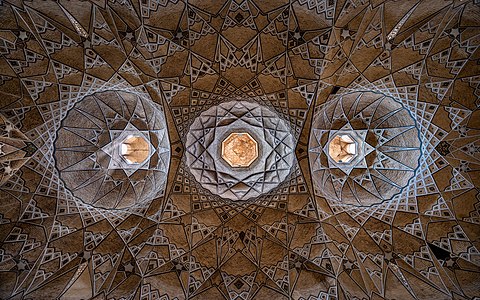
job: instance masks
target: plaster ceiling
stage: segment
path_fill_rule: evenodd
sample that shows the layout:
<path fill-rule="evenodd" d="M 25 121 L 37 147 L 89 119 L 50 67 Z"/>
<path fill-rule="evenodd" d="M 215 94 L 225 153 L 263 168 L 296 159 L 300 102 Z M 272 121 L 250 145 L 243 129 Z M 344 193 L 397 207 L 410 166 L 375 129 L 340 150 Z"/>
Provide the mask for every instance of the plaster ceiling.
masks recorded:
<path fill-rule="evenodd" d="M 233 299 L 470 299 L 480 296 L 479 184 L 480 74 L 480 6 L 478 1 L 272 0 L 156 0 L 36 1 L 2 0 L 0 10 L 0 299 Z M 234 131 L 247 131 L 258 144 L 258 156 L 247 169 L 233 168 L 221 159 L 221 141 Z M 329 158 L 329 142 L 340 134 L 347 134 L 356 142 L 356 156 L 345 164 Z M 133 164 L 122 157 L 121 144 L 132 136 L 141 137 L 148 146 L 147 159 Z"/>

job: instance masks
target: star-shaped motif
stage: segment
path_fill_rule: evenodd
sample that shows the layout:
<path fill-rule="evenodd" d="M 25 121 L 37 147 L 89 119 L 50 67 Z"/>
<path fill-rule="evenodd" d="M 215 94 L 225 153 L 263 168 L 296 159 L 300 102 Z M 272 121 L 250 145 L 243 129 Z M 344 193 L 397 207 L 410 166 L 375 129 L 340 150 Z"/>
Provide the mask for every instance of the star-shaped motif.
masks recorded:
<path fill-rule="evenodd" d="M 174 268 L 178 271 L 180 271 L 184 269 L 183 265 L 180 263 L 176 263 Z"/>
<path fill-rule="evenodd" d="M 175 34 L 175 38 L 179 40 L 183 39 L 184 38 L 184 34 L 182 30 L 178 30 Z"/>
<path fill-rule="evenodd" d="M 385 50 L 390 51 L 392 50 L 392 43 L 389 41 L 388 40 L 385 44 Z"/>
<path fill-rule="evenodd" d="M 345 262 L 344 263 L 344 268 L 347 270 L 352 270 L 354 265 L 353 263 L 348 260 Z"/>
<path fill-rule="evenodd" d="M 19 260 L 16 265 L 18 270 L 20 271 L 27 270 L 28 268 L 28 264 L 25 260 L 21 259 L 23 260 Z"/>
<path fill-rule="evenodd" d="M 87 39 L 86 38 L 83 42 L 83 47 L 86 49 L 91 48 L 91 41 Z"/>
<path fill-rule="evenodd" d="M 456 263 L 454 259 L 450 257 L 448 257 L 445 261 L 445 265 L 448 267 L 453 267 L 455 264 Z"/>
<path fill-rule="evenodd" d="M 457 38 L 459 36 L 460 32 L 458 28 L 452 28 L 449 33 L 451 35 L 455 38 Z"/>
<path fill-rule="evenodd" d="M 302 267 L 302 263 L 299 261 L 297 261 L 297 263 L 296 261 L 294 265 L 296 269 L 300 269 Z"/>
<path fill-rule="evenodd" d="M 12 175 L 10 174 L 13 173 L 13 170 L 10 165 L 8 165 L 4 167 L 4 174 L 8 175 Z"/>
<path fill-rule="evenodd" d="M 134 36 L 132 32 L 127 32 L 125 36 L 125 38 L 129 40 L 133 40 L 134 38 Z"/>
<path fill-rule="evenodd" d="M 20 31 L 20 32 L 18 37 L 23 41 L 27 39 L 28 37 L 26 32 L 24 31 Z"/>
<path fill-rule="evenodd" d="M 130 260 L 128 263 L 124 265 L 124 268 L 125 272 L 129 273 L 133 273 L 135 269 L 135 263 L 132 263 Z"/>
<path fill-rule="evenodd" d="M 386 252 L 384 256 L 385 260 L 390 261 L 394 260 L 393 259 L 393 252 Z"/>
<path fill-rule="evenodd" d="M 341 33 L 341 37 L 344 39 L 346 39 L 350 37 L 350 33 L 348 29 L 342 29 Z"/>

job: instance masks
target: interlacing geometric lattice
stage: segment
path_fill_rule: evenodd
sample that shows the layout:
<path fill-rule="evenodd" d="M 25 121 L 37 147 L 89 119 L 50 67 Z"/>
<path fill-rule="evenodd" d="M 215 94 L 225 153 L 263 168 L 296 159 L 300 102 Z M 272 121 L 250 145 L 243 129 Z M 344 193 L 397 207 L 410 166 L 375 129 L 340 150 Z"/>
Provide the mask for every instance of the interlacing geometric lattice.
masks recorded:
<path fill-rule="evenodd" d="M 478 22 L 480 3 L 476 0 L 375 1 L 371 0 L 170 0 L 40 1 L 2 0 L 0 8 L 0 299 L 225 299 L 229 300 L 298 299 L 474 299 L 480 295 L 480 179 L 480 28 Z M 211 177 L 210 187 L 227 173 L 199 165 L 193 170 L 187 157 L 198 150 L 186 145 L 189 132 L 208 110 L 233 100 L 268 109 L 294 138 L 291 169 L 286 176 L 267 170 L 279 184 L 268 189 L 254 180 L 256 195 L 246 200 L 222 198 L 216 189 L 208 189 L 195 177 L 205 168 Z M 143 173 L 159 168 L 151 150 L 158 149 L 148 121 L 161 110 L 170 145 L 168 174 L 149 189 Z M 338 136 L 349 136 L 357 148 L 350 164 L 330 161 L 324 147 Z M 123 146 L 131 136 L 146 140 L 149 165 L 127 162 Z M 102 172 L 106 172 L 101 199 L 80 192 Z M 69 182 L 65 172 L 71 164 L 83 167 L 76 175 L 93 174 L 85 180 Z M 98 128 L 67 139 L 67 131 L 89 127 L 94 120 Z M 111 102 L 94 100 L 106 90 L 122 96 Z M 142 106 L 146 109 L 146 128 L 131 113 Z M 114 110 L 125 123 L 107 121 Z M 264 133 L 265 141 L 252 135 L 259 146 L 268 142 L 269 131 Z M 80 110 L 84 112 L 74 124 L 68 120 Z M 140 192 L 132 198 L 127 187 Z M 232 172 L 235 182 L 245 177 Z M 393 114 L 383 113 L 382 104 Z M 134 95 L 131 102 L 120 99 Z M 79 142 L 81 151 L 73 148 Z"/>
<path fill-rule="evenodd" d="M 231 200 L 247 200 L 268 192 L 280 184 L 290 174 L 293 165 L 295 141 L 290 131 L 290 127 L 276 113 L 265 107 L 258 104 L 244 101 L 232 101 L 226 103 L 222 103 L 207 110 L 198 117 L 190 127 L 186 142 L 186 153 L 187 163 L 196 180 L 212 193 Z M 259 157 L 247 168 L 232 168 L 221 156 L 221 143 L 232 133 L 246 131 L 258 144 Z"/>
<path fill-rule="evenodd" d="M 167 176 L 170 157 L 170 148 L 163 111 L 149 100 L 130 93 L 107 91 L 87 96 L 76 104 L 63 121 L 55 143 L 55 151 L 54 155 L 61 178 L 76 197 L 82 201 L 97 207 L 106 208 L 124 208 L 138 204 L 144 204 L 162 192 Z M 140 137 L 147 142 L 148 152 L 146 159 L 140 163 L 133 164 L 126 161 L 121 152 L 122 143 L 130 137 Z"/>
<path fill-rule="evenodd" d="M 391 98 L 378 94 L 368 92 L 341 95 L 325 104 L 315 116 L 312 127 L 309 150 L 312 176 L 317 187 L 317 193 L 333 201 L 339 201 L 346 204 L 369 205 L 389 200 L 406 186 L 414 175 L 419 164 L 420 150 L 420 144 L 417 127 L 414 120 L 400 103 Z M 329 145 L 336 136 L 347 134 L 356 145 L 357 151 L 356 156 L 347 162 L 336 162 L 329 154 Z"/>

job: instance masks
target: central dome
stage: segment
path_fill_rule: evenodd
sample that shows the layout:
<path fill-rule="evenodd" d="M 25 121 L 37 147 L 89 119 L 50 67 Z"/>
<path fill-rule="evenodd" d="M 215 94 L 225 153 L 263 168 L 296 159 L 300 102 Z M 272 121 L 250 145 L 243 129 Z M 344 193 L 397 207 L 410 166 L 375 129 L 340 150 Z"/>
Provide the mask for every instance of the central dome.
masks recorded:
<path fill-rule="evenodd" d="M 192 124 L 187 135 L 186 146 L 186 158 L 191 172 L 200 184 L 214 194 L 230 200 L 246 200 L 258 196 L 271 190 L 283 182 L 290 172 L 293 166 L 295 141 L 286 122 L 281 119 L 277 113 L 259 104 L 245 101 L 232 101 L 212 107 L 201 114 Z"/>

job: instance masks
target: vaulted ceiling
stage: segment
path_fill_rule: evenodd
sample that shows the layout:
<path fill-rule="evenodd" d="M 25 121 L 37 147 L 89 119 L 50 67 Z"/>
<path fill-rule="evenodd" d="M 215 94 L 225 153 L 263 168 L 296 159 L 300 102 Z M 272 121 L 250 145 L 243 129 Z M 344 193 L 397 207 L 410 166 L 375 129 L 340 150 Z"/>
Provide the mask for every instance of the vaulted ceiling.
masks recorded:
<path fill-rule="evenodd" d="M 0 0 L 0 299 L 244 299 L 471 299 L 480 295 L 480 139 L 480 1 L 434 0 L 141 0 L 39 1 Z M 245 145 L 249 156 L 232 159 L 234 143 Z M 349 149 L 339 155 L 340 145 Z"/>

